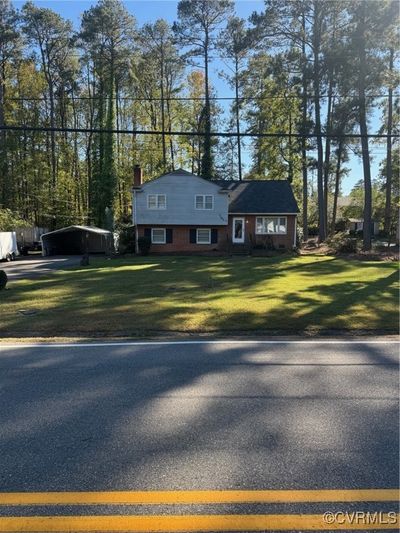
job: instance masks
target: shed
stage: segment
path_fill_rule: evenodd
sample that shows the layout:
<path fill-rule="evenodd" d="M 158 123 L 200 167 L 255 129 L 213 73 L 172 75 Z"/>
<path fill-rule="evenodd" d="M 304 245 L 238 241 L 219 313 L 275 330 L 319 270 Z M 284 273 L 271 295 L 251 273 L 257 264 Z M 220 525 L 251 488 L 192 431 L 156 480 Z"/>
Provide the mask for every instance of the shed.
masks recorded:
<path fill-rule="evenodd" d="M 73 225 L 43 234 L 41 237 L 42 245 L 42 256 L 61 255 L 78 255 L 86 253 L 104 253 L 111 252 L 113 248 L 113 233 L 107 230 L 95 227 Z"/>
<path fill-rule="evenodd" d="M 363 231 L 364 224 L 364 220 L 362 219 L 349 218 L 347 222 L 348 227 L 349 231 L 353 231 L 355 232 L 359 231 Z M 377 221 L 371 220 L 371 232 L 374 236 L 378 234 L 379 232 L 379 224 Z"/>

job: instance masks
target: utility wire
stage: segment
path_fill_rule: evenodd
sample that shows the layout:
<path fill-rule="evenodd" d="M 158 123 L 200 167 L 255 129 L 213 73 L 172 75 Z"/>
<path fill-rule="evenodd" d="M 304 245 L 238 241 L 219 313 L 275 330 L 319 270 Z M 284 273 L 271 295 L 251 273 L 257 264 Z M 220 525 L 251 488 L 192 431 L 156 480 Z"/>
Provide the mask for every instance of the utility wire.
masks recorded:
<path fill-rule="evenodd" d="M 248 97 L 244 96 L 236 98 L 237 97 L 214 97 L 210 96 L 208 100 L 219 101 L 230 101 L 234 100 L 247 101 L 251 101 L 277 99 L 302 99 L 304 95 L 291 95 L 279 95 L 257 96 Z M 112 100 L 125 101 L 201 101 L 205 101 L 205 96 L 203 97 L 127 97 L 113 97 Z M 54 100 L 76 100 L 91 101 L 105 98 L 100 96 L 54 96 Z M 5 100 L 14 101 L 48 101 L 48 98 L 42 97 L 6 97 Z M 366 95 L 366 98 L 388 98 L 389 94 L 374 94 L 372 95 Z M 357 95 L 342 95 L 334 94 L 333 96 L 337 98 L 357 98 Z M 318 98 L 328 98 L 329 94 L 320 94 Z M 316 97 L 310 94 L 306 96 L 309 101 Z M 394 94 L 393 97 L 396 98 L 400 97 L 400 94 Z M 107 102 L 110 98 L 106 97 Z"/>
<path fill-rule="evenodd" d="M 93 128 L 72 128 L 52 127 L 14 126 L 4 125 L 0 127 L 0 131 L 21 131 L 44 132 L 81 133 L 118 134 L 145 135 L 189 136 L 205 136 L 204 132 L 163 131 L 157 130 L 141 130 L 119 129 Z M 278 138 L 345 138 L 351 139 L 362 138 L 376 138 L 378 139 L 399 138 L 400 135 L 396 134 L 389 135 L 385 134 L 334 134 L 322 133 L 318 134 L 314 133 L 305 134 L 301 133 L 287 133 L 283 132 L 277 133 L 264 133 L 246 132 L 242 133 L 232 132 L 211 132 L 209 136 L 216 137 L 252 137 L 261 138 L 265 137 Z"/>

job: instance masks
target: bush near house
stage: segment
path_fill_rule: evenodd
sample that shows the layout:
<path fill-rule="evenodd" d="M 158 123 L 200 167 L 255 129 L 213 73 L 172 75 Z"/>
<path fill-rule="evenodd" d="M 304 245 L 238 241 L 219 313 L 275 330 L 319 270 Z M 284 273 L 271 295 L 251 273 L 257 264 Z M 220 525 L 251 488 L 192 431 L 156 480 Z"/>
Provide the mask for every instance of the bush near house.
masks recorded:
<path fill-rule="evenodd" d="M 138 238 L 138 247 L 140 252 L 142 256 L 144 256 L 148 255 L 151 247 L 151 241 L 148 237 L 142 236 Z"/>
<path fill-rule="evenodd" d="M 119 244 L 118 242 L 119 253 L 123 254 L 126 253 L 135 253 L 135 231 L 134 226 L 130 225 L 125 225 L 120 227 L 119 232 Z"/>

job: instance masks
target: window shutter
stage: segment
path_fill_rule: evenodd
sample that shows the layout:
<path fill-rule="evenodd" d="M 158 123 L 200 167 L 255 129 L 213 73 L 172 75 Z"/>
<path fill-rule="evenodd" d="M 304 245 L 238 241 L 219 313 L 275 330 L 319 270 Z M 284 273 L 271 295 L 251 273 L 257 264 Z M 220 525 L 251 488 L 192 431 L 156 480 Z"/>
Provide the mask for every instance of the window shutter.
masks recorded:
<path fill-rule="evenodd" d="M 166 243 L 169 244 L 173 242 L 173 230 L 171 228 L 167 228 L 166 231 Z"/>
<path fill-rule="evenodd" d="M 190 243 L 194 243 L 195 245 L 196 241 L 196 229 L 190 229 Z"/>
<path fill-rule="evenodd" d="M 211 229 L 211 243 L 214 244 L 218 243 L 218 229 L 214 228 L 215 229 Z"/>
<path fill-rule="evenodd" d="M 150 240 L 151 240 L 151 228 L 145 228 L 144 231 L 144 237 Z"/>

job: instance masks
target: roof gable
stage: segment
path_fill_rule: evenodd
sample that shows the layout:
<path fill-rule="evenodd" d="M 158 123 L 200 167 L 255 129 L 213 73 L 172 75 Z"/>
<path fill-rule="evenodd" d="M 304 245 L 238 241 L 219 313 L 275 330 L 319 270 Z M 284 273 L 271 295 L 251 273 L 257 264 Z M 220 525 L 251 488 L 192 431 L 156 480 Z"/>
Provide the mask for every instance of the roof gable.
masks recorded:
<path fill-rule="evenodd" d="M 178 177 L 194 179 L 201 180 L 208 184 L 212 185 L 219 189 L 221 189 L 220 185 L 216 181 L 210 180 L 198 175 L 189 172 L 183 169 L 177 169 L 154 178 L 146 181 L 142 183 L 142 188 L 148 184 L 152 184 L 157 181 L 169 177 Z"/>

